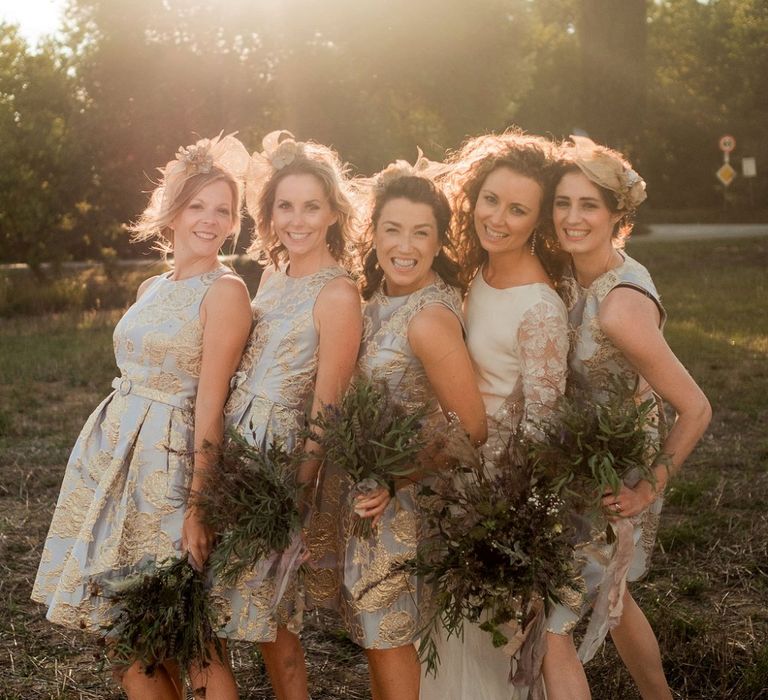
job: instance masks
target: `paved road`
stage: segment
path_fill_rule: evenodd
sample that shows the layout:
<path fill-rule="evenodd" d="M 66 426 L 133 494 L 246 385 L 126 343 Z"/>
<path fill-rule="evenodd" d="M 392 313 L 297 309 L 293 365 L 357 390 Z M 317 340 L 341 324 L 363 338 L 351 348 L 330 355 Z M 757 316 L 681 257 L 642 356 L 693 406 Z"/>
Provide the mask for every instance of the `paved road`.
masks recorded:
<path fill-rule="evenodd" d="M 658 241 L 667 240 L 696 240 L 718 238 L 730 238 L 760 236 L 768 236 L 768 223 L 764 224 L 652 224 L 647 227 L 651 233 L 637 236 L 630 240 L 634 242 L 646 240 Z"/>

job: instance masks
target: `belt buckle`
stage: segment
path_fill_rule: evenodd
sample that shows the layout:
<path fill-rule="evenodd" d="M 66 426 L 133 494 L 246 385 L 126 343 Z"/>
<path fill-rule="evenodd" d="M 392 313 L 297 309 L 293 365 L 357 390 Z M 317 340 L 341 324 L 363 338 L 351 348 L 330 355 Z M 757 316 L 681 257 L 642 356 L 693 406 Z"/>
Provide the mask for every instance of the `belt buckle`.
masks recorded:
<path fill-rule="evenodd" d="M 125 377 L 120 380 L 118 387 L 118 391 L 124 396 L 129 394 L 131 390 L 132 386 L 132 381 L 126 377 Z"/>

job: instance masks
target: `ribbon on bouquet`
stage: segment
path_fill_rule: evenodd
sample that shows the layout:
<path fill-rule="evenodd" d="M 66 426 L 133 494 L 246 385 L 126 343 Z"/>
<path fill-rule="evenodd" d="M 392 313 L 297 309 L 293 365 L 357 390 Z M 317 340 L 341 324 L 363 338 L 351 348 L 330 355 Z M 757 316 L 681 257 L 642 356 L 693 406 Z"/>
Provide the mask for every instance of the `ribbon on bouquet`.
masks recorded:
<path fill-rule="evenodd" d="M 633 534 L 634 528 L 630 519 L 620 518 L 610 523 L 616 537 L 614 550 L 599 586 L 599 591 L 593 607 L 593 611 L 578 653 L 580 660 L 585 663 L 592 659 L 610 630 L 620 622 L 623 609 L 623 600 L 627 585 L 627 575 L 633 557 L 635 544 Z"/>
<path fill-rule="evenodd" d="M 532 602 L 529 608 L 528 620 L 521 626 L 517 626 L 513 634 L 509 634 L 509 641 L 502 650 L 511 656 L 509 680 L 516 688 L 529 688 L 528 700 L 546 700 L 541 668 L 546 649 L 546 617 L 543 603 L 540 599 Z M 515 657 L 518 658 L 515 666 Z"/>
<path fill-rule="evenodd" d="M 268 580 L 274 581 L 274 591 L 271 608 L 276 611 L 289 584 L 302 562 L 305 551 L 305 547 L 301 531 L 297 531 L 294 535 L 288 548 L 280 552 L 274 552 L 257 565 L 254 575 L 245 582 L 251 588 L 256 588 Z M 303 610 L 303 606 L 295 614 L 289 626 L 300 626 L 300 620 Z"/>

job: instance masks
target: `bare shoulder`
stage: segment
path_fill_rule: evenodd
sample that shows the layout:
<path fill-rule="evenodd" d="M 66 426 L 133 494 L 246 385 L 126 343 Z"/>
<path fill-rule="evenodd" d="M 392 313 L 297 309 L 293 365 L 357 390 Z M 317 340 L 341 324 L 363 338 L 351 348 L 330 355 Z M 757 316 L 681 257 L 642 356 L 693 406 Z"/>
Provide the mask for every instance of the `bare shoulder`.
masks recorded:
<path fill-rule="evenodd" d="M 429 304 L 416 314 L 408 326 L 408 340 L 414 352 L 419 356 L 424 349 L 428 352 L 432 348 L 439 351 L 443 343 L 455 338 L 462 341 L 462 333 L 461 324 L 455 313 L 442 304 Z"/>
<path fill-rule="evenodd" d="M 658 307 L 654 301 L 638 290 L 626 287 L 620 287 L 610 291 L 601 304 L 598 315 L 600 326 L 604 333 L 610 338 L 614 340 L 630 335 L 645 334 L 659 330 L 660 314 Z"/>
<path fill-rule="evenodd" d="M 136 299 L 137 301 L 144 293 L 153 281 L 157 279 L 161 275 L 155 275 L 143 281 L 139 286 L 137 290 Z"/>
<path fill-rule="evenodd" d="M 316 306 L 319 311 L 321 306 L 332 309 L 338 305 L 344 308 L 355 307 L 359 309 L 361 302 L 359 291 L 353 281 L 349 278 L 345 276 L 340 276 L 326 283 L 321 290 L 317 299 Z"/>
<path fill-rule="evenodd" d="M 228 316 L 235 316 L 250 317 L 250 302 L 248 290 L 243 280 L 237 275 L 233 273 L 227 273 L 218 278 L 213 282 L 204 299 L 202 310 L 210 312 L 214 311 L 217 315 L 224 313 Z"/>

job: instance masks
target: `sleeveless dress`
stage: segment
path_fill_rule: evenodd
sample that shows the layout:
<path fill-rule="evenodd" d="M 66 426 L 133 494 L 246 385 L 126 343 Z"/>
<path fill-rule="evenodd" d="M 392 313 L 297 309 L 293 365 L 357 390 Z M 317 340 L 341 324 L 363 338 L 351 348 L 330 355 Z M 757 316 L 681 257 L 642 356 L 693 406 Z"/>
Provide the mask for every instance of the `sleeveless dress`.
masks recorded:
<path fill-rule="evenodd" d="M 565 389 L 568 351 L 568 330 L 566 308 L 557 293 L 546 284 L 536 283 L 501 289 L 493 288 L 485 281 L 481 269 L 472 281 L 465 303 L 467 342 L 488 418 L 488 439 L 483 449 L 486 460 L 493 460 L 494 454 L 504 449 L 512 430 L 522 421 L 525 429 L 535 430 L 535 423 L 547 418 Z M 506 700 L 523 695 L 509 682 L 510 656 L 501 648 L 494 648 L 489 634 L 474 624 L 465 622 L 463 639 L 443 636 L 436 642 L 441 663 L 435 677 L 423 673 L 420 700 Z"/>
<path fill-rule="evenodd" d="M 121 375 L 112 382 L 113 391 L 88 418 L 71 454 L 33 588 L 32 599 L 48 606 L 47 618 L 56 624 L 98 632 L 110 621 L 110 602 L 89 594 L 90 577 L 179 554 L 184 513 L 183 491 L 191 477 L 194 452 L 194 405 L 201 366 L 203 326 L 200 321 L 200 304 L 213 283 L 231 269 L 222 266 L 211 272 L 175 282 L 168 272 L 152 281 L 137 302 L 131 306 L 118 323 L 113 336 L 115 356 Z"/>
<path fill-rule="evenodd" d="M 304 427 L 311 405 L 318 363 L 319 336 L 314 324 L 313 310 L 318 296 L 327 283 L 340 277 L 350 278 L 343 268 L 332 266 L 302 277 L 291 277 L 282 269 L 275 269 L 258 291 L 252 303 L 254 326 L 239 369 L 233 381 L 233 390 L 225 408 L 225 427 L 237 429 L 252 445 L 266 445 L 276 438 L 287 451 L 300 447 L 297 438 Z M 287 551 L 265 559 L 237 588 L 223 591 L 222 596 L 229 602 L 231 618 L 225 630 L 229 638 L 263 642 L 275 641 L 278 626 L 288 624 L 295 613 L 299 618 L 303 606 L 298 602 L 297 573 L 301 551 L 301 538 L 297 536 Z M 294 629 L 301 623 L 296 618 Z"/>
<path fill-rule="evenodd" d="M 372 537 L 363 540 L 352 533 L 353 511 L 348 501 L 353 484 L 339 468 L 329 465 L 323 484 L 323 500 L 335 508 L 337 528 L 339 563 L 335 591 L 327 588 L 319 593 L 327 598 L 338 592 L 342 622 L 351 639 L 362 648 L 386 649 L 404 646 L 416 642 L 420 625 L 420 614 L 426 605 L 428 594 L 416 577 L 394 571 L 399 564 L 415 557 L 421 526 L 417 501 L 418 485 L 414 484 L 398 489 L 383 514 Z M 432 305 L 446 306 L 461 321 L 460 294 L 437 276 L 434 282 L 408 295 L 395 297 L 386 295 L 380 288 L 365 305 L 363 317 L 363 340 L 357 369 L 362 375 L 386 382 L 392 396 L 408 410 L 427 405 L 428 411 L 423 430 L 446 423 L 422 365 L 411 349 L 407 338 L 409 323 L 425 308 Z"/>
<path fill-rule="evenodd" d="M 587 289 L 580 286 L 572 275 L 564 279 L 564 296 L 567 302 L 572 338 L 569 359 L 569 391 L 586 391 L 598 400 L 605 396 L 611 378 L 619 377 L 639 403 L 649 399 L 657 400 L 654 424 L 647 426 L 656 442 L 660 439 L 659 430 L 663 423 L 663 413 L 652 389 L 602 331 L 598 321 L 600 304 L 612 290 L 621 287 L 631 288 L 651 299 L 661 312 L 660 327 L 663 328 L 666 317 L 659 295 L 646 268 L 622 252 L 623 264 L 599 276 Z M 569 634 L 596 598 L 614 553 L 614 546 L 607 543 L 605 531 L 593 529 L 590 542 L 580 543 L 577 548 L 586 594 L 573 596 L 555 609 L 548 621 L 549 632 Z M 634 546 L 626 575 L 626 581 L 637 581 L 648 571 L 664 498 L 658 497 L 647 510 L 630 519 Z M 589 628 L 578 654 L 584 663 L 591 658 L 608 630 L 604 629 L 596 636 L 590 635 Z M 637 476 L 630 475 L 624 480 L 629 487 L 637 483 Z"/>

